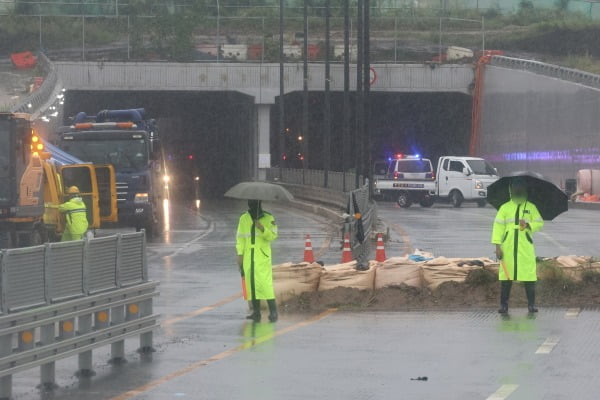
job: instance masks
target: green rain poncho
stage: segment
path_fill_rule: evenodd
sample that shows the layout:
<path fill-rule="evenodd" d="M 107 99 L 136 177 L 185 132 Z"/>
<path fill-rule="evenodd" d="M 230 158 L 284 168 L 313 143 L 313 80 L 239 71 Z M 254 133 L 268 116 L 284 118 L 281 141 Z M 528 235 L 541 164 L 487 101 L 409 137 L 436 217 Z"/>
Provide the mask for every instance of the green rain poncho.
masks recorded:
<path fill-rule="evenodd" d="M 88 222 L 86 212 L 86 207 L 81 197 L 74 197 L 69 200 L 58 207 L 59 211 L 65 214 L 66 225 L 62 237 L 61 241 L 78 240 L 82 239 L 84 234 L 88 228 Z"/>
<path fill-rule="evenodd" d="M 537 208 L 533 203 L 525 201 L 516 201 L 512 199 L 500 207 L 496 216 L 493 227 L 492 244 L 501 245 L 503 253 L 503 259 L 504 267 L 499 267 L 499 280 L 537 281 L 536 267 L 536 256 L 533 241 L 533 233 L 538 231 L 545 225 Z M 519 224 L 520 218 L 530 225 L 522 231 Z M 509 276 L 504 271 L 505 266 Z"/>
<path fill-rule="evenodd" d="M 260 300 L 267 300 L 275 298 L 272 280 L 272 267 L 271 248 L 270 243 L 277 238 L 278 233 L 274 218 L 270 213 L 262 211 L 259 221 L 264 226 L 264 233 L 254 226 L 253 220 L 249 212 L 244 213 L 240 218 L 238 226 L 236 242 L 236 248 L 238 256 L 243 256 L 243 268 L 247 291 L 249 299 Z M 253 233 L 255 238 L 253 246 L 252 239 Z"/>

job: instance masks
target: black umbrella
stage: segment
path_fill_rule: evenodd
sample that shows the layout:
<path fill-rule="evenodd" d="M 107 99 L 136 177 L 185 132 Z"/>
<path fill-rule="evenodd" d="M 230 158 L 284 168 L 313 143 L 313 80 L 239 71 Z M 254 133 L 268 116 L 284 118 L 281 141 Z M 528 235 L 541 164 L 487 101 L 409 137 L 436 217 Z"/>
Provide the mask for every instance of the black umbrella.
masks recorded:
<path fill-rule="evenodd" d="M 562 213 L 568 210 L 568 197 L 562 190 L 552 183 L 544 179 L 540 174 L 532 172 L 519 172 L 506 176 L 496 181 L 488 187 L 487 201 L 497 209 L 510 200 L 510 183 L 517 177 L 525 181 L 527 185 L 528 197 L 527 201 L 535 204 L 544 220 L 552 220 Z"/>

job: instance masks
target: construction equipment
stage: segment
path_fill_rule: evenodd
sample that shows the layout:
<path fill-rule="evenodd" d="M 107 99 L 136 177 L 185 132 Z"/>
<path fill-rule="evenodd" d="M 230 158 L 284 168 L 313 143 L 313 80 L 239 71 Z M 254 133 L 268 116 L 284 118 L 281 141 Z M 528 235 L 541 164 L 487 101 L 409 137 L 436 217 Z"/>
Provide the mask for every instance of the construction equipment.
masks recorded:
<path fill-rule="evenodd" d="M 59 148 L 87 162 L 113 165 L 117 178 L 118 221 L 121 226 L 134 226 L 137 230 L 145 229 L 148 237 L 161 231 L 163 201 L 166 197 L 165 189 L 166 175 L 155 122 L 153 119 L 145 119 L 145 109 L 131 109 L 127 110 L 104 110 L 91 117 L 84 112 L 78 113 L 73 119 L 72 125 L 59 128 Z"/>
<path fill-rule="evenodd" d="M 32 127 L 32 123 L 28 114 L 20 113 L 0 113 L 0 236 L 2 240 L 0 247 L 6 248 L 41 244 L 45 242 L 58 240 L 64 229 L 64 220 L 58 209 L 58 205 L 63 203 L 66 187 L 75 186 L 80 188 L 82 197 L 87 209 L 87 216 L 90 229 L 99 228 L 102 222 L 117 221 L 116 202 L 116 181 L 113 167 L 109 165 L 100 165 L 84 164 L 65 153 L 58 151 L 53 155 L 54 148 L 42 140 Z"/>

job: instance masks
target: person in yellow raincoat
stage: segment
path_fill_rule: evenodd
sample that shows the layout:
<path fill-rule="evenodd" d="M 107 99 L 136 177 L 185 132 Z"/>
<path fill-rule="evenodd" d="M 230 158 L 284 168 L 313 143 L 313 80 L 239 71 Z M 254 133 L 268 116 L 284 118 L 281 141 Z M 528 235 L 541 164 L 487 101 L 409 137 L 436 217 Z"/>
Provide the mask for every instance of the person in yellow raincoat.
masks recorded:
<path fill-rule="evenodd" d="M 538 231 L 543 227 L 544 223 L 536 205 L 527 200 L 527 188 L 526 181 L 521 178 L 515 178 L 510 185 L 510 191 L 511 199 L 500 207 L 497 214 L 493 225 L 492 244 L 496 244 L 496 256 L 500 260 L 499 277 L 501 284 L 501 296 L 499 313 L 506 314 L 508 310 L 508 303 L 513 280 L 524 282 L 528 303 L 528 309 L 531 314 L 539 310 L 535 307 L 535 285 L 537 280 L 536 257 L 533 241 L 533 233 Z"/>
<path fill-rule="evenodd" d="M 247 317 L 257 322 L 261 321 L 260 300 L 266 300 L 269 308 L 269 321 L 274 322 L 278 320 L 272 277 L 272 261 L 271 242 L 277 239 L 278 233 L 274 218 L 271 214 L 263 210 L 259 200 L 248 200 L 249 210 L 240 216 L 237 232 L 236 245 L 239 266 L 242 274 L 245 279 L 247 292 L 252 304 L 252 313 Z"/>
<path fill-rule="evenodd" d="M 88 228 L 88 223 L 85 204 L 80 196 L 80 192 L 77 186 L 70 186 L 67 191 L 69 198 L 69 200 L 58 206 L 59 211 L 65 214 L 65 228 L 62 236 L 61 241 L 81 240 Z"/>

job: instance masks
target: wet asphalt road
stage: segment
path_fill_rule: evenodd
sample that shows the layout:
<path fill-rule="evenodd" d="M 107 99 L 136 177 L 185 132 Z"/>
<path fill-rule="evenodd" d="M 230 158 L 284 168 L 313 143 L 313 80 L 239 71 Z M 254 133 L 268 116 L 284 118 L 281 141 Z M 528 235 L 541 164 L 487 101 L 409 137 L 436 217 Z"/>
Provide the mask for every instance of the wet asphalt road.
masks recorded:
<path fill-rule="evenodd" d="M 473 204 L 464 204 L 460 209 L 443 204 L 436 204 L 431 208 L 423 208 L 418 205 L 403 209 L 390 202 L 379 202 L 378 207 L 378 215 L 390 228 L 392 242 L 388 247 L 388 255 L 402 255 L 410 249 L 418 248 L 432 253 L 437 256 L 458 257 L 492 257 L 495 247 L 490 244 L 492 225 L 496 211 L 490 206 L 479 208 Z M 544 228 L 533 236 L 537 255 L 543 257 L 553 257 L 561 255 L 581 255 L 600 256 L 600 210 L 592 210 L 572 209 L 558 217 L 553 221 L 546 221 Z"/>
<path fill-rule="evenodd" d="M 232 202 L 203 203 L 199 212 L 190 207 L 173 206 L 168 231 L 163 237 L 149 244 L 150 277 L 162 283 L 154 311 L 162 315 L 162 327 L 155 335 L 156 352 L 149 358 L 142 358 L 136 353 L 137 341 L 129 338 L 126 343 L 127 364 L 119 366 L 108 365 L 110 347 L 94 350 L 94 365 L 97 375 L 90 380 L 78 380 L 72 376 L 76 368 L 76 357 L 56 363 L 58 389 L 52 394 L 42 394 L 35 388 L 39 379 L 38 369 L 14 376 L 15 399 L 246 399 L 299 399 L 316 398 L 339 399 L 596 399 L 600 386 L 596 365 L 600 352 L 597 333 L 600 328 L 600 312 L 593 310 L 544 309 L 534 318 L 529 318 L 524 309 L 513 309 L 510 318 L 503 319 L 492 310 L 466 310 L 462 312 L 439 312 L 351 313 L 332 310 L 318 315 L 283 314 L 278 324 L 251 324 L 245 320 L 246 305 L 240 298 L 240 280 L 235 265 L 234 237 L 236 222 L 244 205 Z M 440 253 L 445 249 L 458 252 L 468 240 L 480 241 L 465 248 L 477 256 L 488 247 L 489 221 L 494 216 L 491 209 L 466 208 L 459 210 L 444 208 L 400 210 L 382 203 L 379 214 L 401 231 L 395 237 L 388 255 L 398 255 L 408 243 Z M 332 239 L 333 228 L 320 218 L 278 206 L 267 208 L 276 215 L 281 237 L 274 246 L 275 262 L 298 261 L 302 257 L 305 233 L 312 233 L 314 248 L 327 263 L 339 260 L 338 238 Z M 442 238 L 439 220 L 460 234 L 441 243 L 424 235 L 433 233 Z M 579 221 L 593 224 L 594 214 L 573 213 Z M 428 381 L 410 380 L 427 375 Z M 561 236 L 553 236 L 553 240 L 566 240 Z"/>

